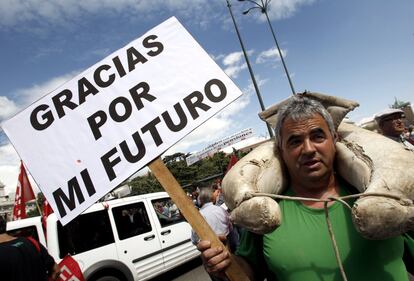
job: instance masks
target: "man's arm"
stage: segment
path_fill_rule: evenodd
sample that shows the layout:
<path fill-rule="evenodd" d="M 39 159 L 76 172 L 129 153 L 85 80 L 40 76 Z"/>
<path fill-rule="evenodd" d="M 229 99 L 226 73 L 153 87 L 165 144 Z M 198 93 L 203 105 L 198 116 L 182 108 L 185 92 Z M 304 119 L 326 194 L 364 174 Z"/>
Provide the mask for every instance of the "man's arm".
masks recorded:
<path fill-rule="evenodd" d="M 46 248 L 41 244 L 39 244 L 40 246 L 41 252 L 40 250 L 41 255 L 46 267 L 48 275 L 50 279 L 48 280 L 57 280 L 57 279 L 59 276 L 60 272 L 60 268 L 53 258 L 48 252 Z"/>

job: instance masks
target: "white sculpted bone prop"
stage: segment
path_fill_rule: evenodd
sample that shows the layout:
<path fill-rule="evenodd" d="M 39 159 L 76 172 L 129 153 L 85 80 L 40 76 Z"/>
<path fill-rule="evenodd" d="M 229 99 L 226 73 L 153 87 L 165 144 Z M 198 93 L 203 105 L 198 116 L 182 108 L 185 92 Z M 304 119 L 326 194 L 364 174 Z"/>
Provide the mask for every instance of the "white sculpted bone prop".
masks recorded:
<path fill-rule="evenodd" d="M 350 165 L 346 168 L 338 162 L 337 169 L 339 174 L 346 180 L 352 184 L 361 191 L 368 193 L 373 192 L 394 195 L 401 198 L 401 200 L 385 197 L 369 196 L 359 198 L 354 204 L 352 213 L 354 224 L 358 231 L 365 237 L 371 239 L 384 239 L 396 236 L 414 228 L 414 153 L 404 148 L 402 144 L 396 142 L 381 135 L 343 122 L 339 127 L 338 133 L 340 137 L 350 145 L 358 144 L 362 150 L 365 157 L 369 157 L 372 163 L 373 168 L 371 178 L 368 186 L 365 190 L 366 185 L 363 171 L 357 167 Z M 361 159 L 358 152 L 354 154 Z"/>
<path fill-rule="evenodd" d="M 223 193 L 227 207 L 231 210 L 231 220 L 235 223 L 253 232 L 262 234 L 270 232 L 280 225 L 281 221 L 281 215 L 278 203 L 274 200 L 268 197 L 257 197 L 251 198 L 251 193 L 255 192 L 277 194 L 281 193 L 286 186 L 286 178 L 283 173 L 278 157 L 274 155 L 274 141 L 269 141 L 256 148 L 236 163 L 223 179 L 222 186 Z"/>
<path fill-rule="evenodd" d="M 336 145 L 336 168 L 339 175 L 354 186 L 361 192 L 376 192 L 399 196 L 402 200 L 383 197 L 371 196 L 358 199 L 355 203 L 353 209 L 353 220 L 358 231 L 367 238 L 374 239 L 384 239 L 398 235 L 414 228 L 414 153 L 406 150 L 399 144 L 383 136 L 343 122 L 338 129 L 339 141 Z M 270 152 L 273 142 L 269 141 L 255 149 L 238 162 L 226 176 L 223 180 L 223 191 L 226 202 L 233 211 L 231 217 L 234 222 L 256 233 L 267 233 L 275 229 L 282 222 L 279 207 L 275 201 L 270 200 L 266 201 L 251 197 L 251 192 L 258 192 L 280 194 L 287 184 L 277 153 Z M 308 97 L 316 99 L 326 107 L 333 117 L 335 126 L 339 125 L 343 117 L 358 104 L 357 103 L 329 96 L 313 93 L 303 93 Z M 276 112 L 286 100 L 259 114 L 274 127 L 276 120 Z"/>

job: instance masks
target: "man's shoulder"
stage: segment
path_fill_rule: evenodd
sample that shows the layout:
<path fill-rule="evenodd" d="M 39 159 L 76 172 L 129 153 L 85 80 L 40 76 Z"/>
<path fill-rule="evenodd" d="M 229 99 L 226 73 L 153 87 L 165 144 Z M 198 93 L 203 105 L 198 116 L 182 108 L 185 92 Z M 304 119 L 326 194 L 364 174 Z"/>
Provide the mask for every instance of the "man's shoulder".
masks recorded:
<path fill-rule="evenodd" d="M 218 214 L 216 213 L 225 214 L 223 215 L 228 214 L 226 210 L 223 208 L 217 205 L 210 203 L 209 204 L 200 209 L 200 212 L 204 214 L 209 213 L 213 213 Z"/>
<path fill-rule="evenodd" d="M 220 212 L 225 211 L 224 209 L 219 206 L 212 203 L 210 203 L 204 208 L 207 210 L 215 211 L 219 211 Z"/>

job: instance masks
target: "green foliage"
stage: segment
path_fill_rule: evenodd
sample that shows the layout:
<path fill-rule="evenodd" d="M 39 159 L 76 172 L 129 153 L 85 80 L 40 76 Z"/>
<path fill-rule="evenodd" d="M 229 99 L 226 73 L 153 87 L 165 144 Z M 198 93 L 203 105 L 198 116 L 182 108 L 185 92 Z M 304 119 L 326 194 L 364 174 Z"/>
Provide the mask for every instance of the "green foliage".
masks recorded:
<path fill-rule="evenodd" d="M 43 203 L 45 200 L 45 198 L 42 192 L 39 192 L 36 197 L 37 204 L 36 208 L 33 209 L 26 212 L 26 216 L 27 218 L 39 216 L 40 214 L 38 209 L 37 207 L 38 205 L 40 209 L 41 207 L 42 209 Z"/>
<path fill-rule="evenodd" d="M 37 195 L 37 200 L 36 198 L 38 206 L 42 207 L 44 202 L 46 199 L 42 192 L 39 192 Z"/>
<path fill-rule="evenodd" d="M 33 217 L 40 216 L 39 210 L 36 207 L 35 209 L 27 211 L 26 216 L 28 218 Z"/>
<path fill-rule="evenodd" d="M 147 176 L 143 176 L 137 177 L 131 180 L 128 184 L 131 188 L 131 195 L 137 195 L 156 192 L 163 191 L 163 189 L 160 184 L 154 176 L 150 173 L 149 172 Z"/>
<path fill-rule="evenodd" d="M 391 107 L 390 108 L 398 109 L 402 109 L 407 106 L 410 105 L 410 102 L 406 102 L 399 100 L 398 101 L 396 97 L 395 100 L 393 104 L 389 106 Z"/>
<path fill-rule="evenodd" d="M 163 160 L 167 167 L 174 176 L 181 186 L 188 186 L 199 181 L 218 174 L 224 174 L 230 159 L 230 155 L 226 155 L 224 152 L 219 152 L 210 157 L 201 160 L 192 165 L 188 166 L 185 160 L 188 155 L 181 153 L 176 153 L 172 155 L 165 156 Z M 133 195 L 162 191 L 163 189 L 155 177 L 150 172 L 145 176 L 137 177 L 133 179 L 128 183 L 131 187 Z M 189 192 L 192 188 L 188 188 Z"/>

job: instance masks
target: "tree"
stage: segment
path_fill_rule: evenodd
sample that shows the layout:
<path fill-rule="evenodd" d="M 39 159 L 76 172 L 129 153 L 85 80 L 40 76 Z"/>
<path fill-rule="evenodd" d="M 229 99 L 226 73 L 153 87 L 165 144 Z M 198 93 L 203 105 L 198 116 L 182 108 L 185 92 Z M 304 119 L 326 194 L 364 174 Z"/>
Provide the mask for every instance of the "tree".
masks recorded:
<path fill-rule="evenodd" d="M 128 183 L 131 188 L 131 195 L 136 195 L 150 193 L 156 192 L 163 191 L 163 189 L 158 181 L 152 174 L 153 173 L 148 173 L 148 175 L 144 176 L 140 176 L 135 178 L 128 182 Z"/>
<path fill-rule="evenodd" d="M 43 203 L 46 199 L 42 192 L 39 192 L 37 195 L 35 201 L 36 199 L 37 206 L 33 209 L 28 211 L 26 215 L 28 219 L 29 218 L 32 217 L 39 216 L 41 215 L 39 211 L 38 206 L 42 209 Z"/>
<path fill-rule="evenodd" d="M 179 153 L 174 153 L 174 154 L 165 156 L 163 160 L 165 164 L 181 186 L 188 186 L 201 180 L 211 177 L 211 176 L 223 174 L 230 160 L 230 156 L 222 152 L 218 152 L 212 156 L 201 160 L 194 164 L 187 167 L 186 158 L 189 154 Z M 132 191 L 131 195 L 144 194 L 154 192 L 163 191 L 162 187 L 158 181 L 150 171 L 146 176 L 137 177 L 129 181 L 128 183 L 131 187 Z"/>
<path fill-rule="evenodd" d="M 395 100 L 393 104 L 389 106 L 391 107 L 390 108 L 398 109 L 402 109 L 407 106 L 410 105 L 410 102 L 406 102 L 399 100 L 398 101 L 396 97 L 395 96 Z"/>
<path fill-rule="evenodd" d="M 36 208 L 33 209 L 28 211 L 26 215 L 27 217 L 28 218 L 33 217 L 40 216 L 39 210 Z"/>

